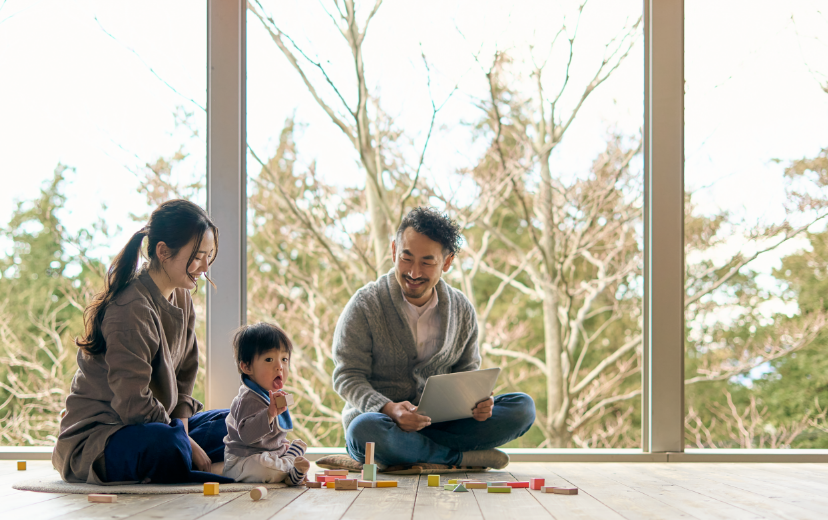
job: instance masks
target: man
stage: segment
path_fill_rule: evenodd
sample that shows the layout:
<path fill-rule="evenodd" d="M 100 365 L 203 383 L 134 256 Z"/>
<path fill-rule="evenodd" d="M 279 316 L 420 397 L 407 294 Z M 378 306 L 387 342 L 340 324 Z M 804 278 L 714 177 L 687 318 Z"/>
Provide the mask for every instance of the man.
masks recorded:
<path fill-rule="evenodd" d="M 333 353 L 336 364 L 333 374 L 334 389 L 348 402 L 343 411 L 347 451 L 353 459 L 363 462 L 365 442 L 376 442 L 376 462 L 385 466 L 425 463 L 501 469 L 509 463 L 508 455 L 494 448 L 524 435 L 534 422 L 535 409 L 532 397 L 521 393 L 504 394 L 482 401 L 473 411 L 473 418 L 431 424 L 430 418 L 415 413 L 428 376 L 477 370 L 481 361 L 477 342 L 478 326 L 474 308 L 462 293 L 446 284 L 440 277 L 452 266 L 461 239 L 459 225 L 432 209 L 416 208 L 403 219 L 391 248 L 394 266 L 390 272 L 360 289 L 351 299 L 341 315 L 334 334 Z"/>

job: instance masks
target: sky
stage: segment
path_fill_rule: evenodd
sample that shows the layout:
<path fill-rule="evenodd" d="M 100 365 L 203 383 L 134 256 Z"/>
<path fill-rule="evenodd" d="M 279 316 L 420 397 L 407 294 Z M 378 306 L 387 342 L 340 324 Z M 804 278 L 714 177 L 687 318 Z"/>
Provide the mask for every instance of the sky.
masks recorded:
<path fill-rule="evenodd" d="M 0 223 L 7 222 L 17 200 L 32 199 L 59 162 L 73 167 L 66 188 L 68 202 L 64 218 L 70 230 L 82 229 L 100 217 L 125 230 L 101 248 L 101 254 L 112 254 L 138 226 L 129 214 L 146 212 L 145 200 L 136 190 L 146 164 L 182 148 L 189 156 L 176 170 L 184 178 L 203 177 L 205 169 L 206 14 L 204 1 L 8 0 L 0 3 Z M 828 0 L 695 1 L 686 3 L 685 72 L 686 76 L 685 179 L 702 213 L 726 208 L 750 221 L 781 219 L 784 199 L 782 172 L 787 161 L 816 155 L 828 142 L 828 95 L 819 86 L 828 82 Z M 577 4 L 572 2 L 420 1 L 414 10 L 409 2 L 386 1 L 371 24 L 365 45 L 365 64 L 371 91 L 414 142 L 407 153 L 416 157 L 423 144 L 431 115 L 431 97 L 439 104 L 451 95 L 438 116 L 436 133 L 428 146 L 424 175 L 449 183 L 452 172 L 473 163 L 481 151 L 468 126 L 481 116 L 476 104 L 486 96 L 485 68 L 496 50 L 509 52 L 528 79 L 532 60 L 549 59 L 543 81 L 551 88 L 560 83 L 566 57 L 564 46 L 548 47 L 564 19 L 573 31 Z M 295 117 L 302 125 L 297 141 L 302 165 L 316 160 L 318 173 L 331 182 L 351 186 L 364 185 L 352 147 L 318 107 L 256 18 L 248 15 L 248 138 L 260 157 L 272 149 L 286 118 Z M 610 128 L 635 136 L 643 120 L 643 42 L 639 39 L 630 56 L 586 104 L 552 161 L 560 175 L 575 175 L 586 170 L 601 147 Z M 319 57 L 348 101 L 354 100 L 352 67 L 347 47 L 322 8 L 328 2 L 263 2 L 266 9 L 307 54 Z M 600 61 L 606 41 L 641 14 L 641 0 L 592 0 L 587 4 L 578 27 L 570 90 L 563 103 L 571 107 Z M 175 122 L 179 110 L 189 111 L 198 137 Z M 769 256 L 757 265 L 767 273 L 779 260 Z M 324 98 L 336 106 L 333 91 L 322 89 Z M 422 53 L 429 63 L 431 84 L 423 62 Z M 249 173 L 257 172 L 251 159 Z"/>

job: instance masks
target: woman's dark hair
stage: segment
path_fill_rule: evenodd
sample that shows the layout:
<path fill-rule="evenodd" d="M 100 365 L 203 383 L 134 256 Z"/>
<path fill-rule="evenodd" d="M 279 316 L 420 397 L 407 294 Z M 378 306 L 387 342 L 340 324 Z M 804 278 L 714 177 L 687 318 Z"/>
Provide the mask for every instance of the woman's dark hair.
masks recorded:
<path fill-rule="evenodd" d="M 253 325 L 246 325 L 239 328 L 236 332 L 233 341 L 234 351 L 237 369 L 242 373 L 241 364 L 251 365 L 257 356 L 274 349 L 287 351 L 291 356 L 293 348 L 292 344 L 285 331 L 276 325 L 265 323 L 258 323 Z"/>
<path fill-rule="evenodd" d="M 433 208 L 417 207 L 407 214 L 403 219 L 397 231 L 396 236 L 398 247 L 404 230 L 410 227 L 416 231 L 441 244 L 444 258 L 459 252 L 462 239 L 460 226 L 446 215 L 439 212 Z"/>
<path fill-rule="evenodd" d="M 212 264 L 218 254 L 218 230 L 209 217 L 206 211 L 192 202 L 181 199 L 177 199 L 164 202 L 152 212 L 146 225 L 132 236 L 129 241 L 114 259 L 108 270 L 104 283 L 104 290 L 96 295 L 84 311 L 85 331 L 83 337 L 74 339 L 76 344 L 86 355 L 95 355 L 105 353 L 106 347 L 102 332 L 102 324 L 107 306 L 136 276 L 138 263 L 142 254 L 141 248 L 144 238 L 149 238 L 147 251 L 151 269 L 160 267 L 156 254 L 156 247 L 159 242 L 164 242 L 170 250 L 174 258 L 182 248 L 195 238 L 195 243 L 187 263 L 188 267 L 198 253 L 204 233 L 209 229 L 213 232 L 215 239 L 215 253 L 209 263 Z M 215 287 L 212 280 L 204 276 Z M 197 281 L 188 273 L 192 280 Z"/>

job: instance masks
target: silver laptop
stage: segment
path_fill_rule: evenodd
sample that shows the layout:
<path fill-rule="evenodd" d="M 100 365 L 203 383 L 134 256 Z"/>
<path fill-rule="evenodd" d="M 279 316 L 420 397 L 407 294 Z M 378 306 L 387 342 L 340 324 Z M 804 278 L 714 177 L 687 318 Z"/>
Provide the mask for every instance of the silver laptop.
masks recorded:
<path fill-rule="evenodd" d="M 497 368 L 432 376 L 427 379 L 416 413 L 429 417 L 433 423 L 469 418 L 473 416 L 472 411 L 478 403 L 488 398 L 492 394 L 501 369 Z"/>

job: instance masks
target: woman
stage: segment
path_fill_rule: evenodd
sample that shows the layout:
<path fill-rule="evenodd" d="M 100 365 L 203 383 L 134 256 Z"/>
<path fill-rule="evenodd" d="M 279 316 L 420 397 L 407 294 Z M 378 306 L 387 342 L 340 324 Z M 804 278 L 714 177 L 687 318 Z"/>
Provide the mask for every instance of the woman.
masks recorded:
<path fill-rule="evenodd" d="M 204 481 L 233 482 L 229 479 L 208 473 L 211 463 L 223 460 L 223 438 L 226 434 L 226 409 L 198 413 L 204 406 L 191 396 L 198 369 L 198 348 L 195 336 L 195 314 L 190 292 L 196 288 L 199 278 L 204 277 L 218 250 L 218 230 L 202 208 L 186 200 L 170 200 L 154 210 L 146 226 L 135 233 L 110 266 L 103 291 L 97 295 L 85 310 L 85 331 L 83 337 L 76 339 L 78 370 L 73 380 L 52 462 L 65 481 L 100 484 L 197 482 Z M 148 239 L 148 261 L 136 272 L 144 237 Z"/>

